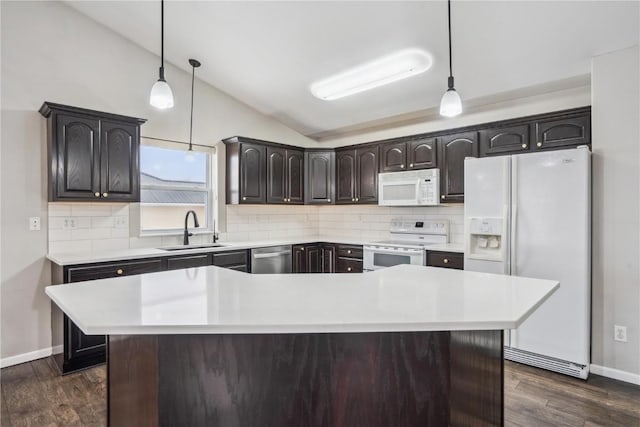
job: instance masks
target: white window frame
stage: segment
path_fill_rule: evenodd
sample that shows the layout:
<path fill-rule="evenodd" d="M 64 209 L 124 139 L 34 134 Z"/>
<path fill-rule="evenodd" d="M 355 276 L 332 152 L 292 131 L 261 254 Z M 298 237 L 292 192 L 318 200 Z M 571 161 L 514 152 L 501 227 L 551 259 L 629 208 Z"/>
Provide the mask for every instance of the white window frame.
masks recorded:
<path fill-rule="evenodd" d="M 215 200 L 213 190 L 216 185 L 216 174 L 213 173 L 213 165 L 217 164 L 216 157 L 216 151 L 214 147 L 206 148 L 198 146 L 198 148 L 194 147 L 194 151 L 207 154 L 206 169 L 207 184 L 205 190 L 201 187 L 148 185 L 140 184 L 141 199 L 143 189 L 160 190 L 195 191 L 206 193 L 206 199 L 205 212 L 207 227 L 205 228 L 201 227 L 197 228 L 189 227 L 189 231 L 194 234 L 212 234 L 216 210 L 213 204 Z M 141 200 L 139 207 L 136 217 L 140 237 L 171 235 L 182 235 L 184 229 L 182 227 L 163 229 L 144 229 L 141 222 L 141 211 L 143 205 L 153 206 L 154 205 L 167 205 L 160 203 L 143 203 Z M 173 150 L 186 152 L 186 146 L 182 144 L 178 144 L 169 142 L 163 143 L 151 142 L 145 141 L 143 136 L 142 138 L 141 145 Z M 180 206 L 180 204 L 171 204 L 174 206 Z"/>

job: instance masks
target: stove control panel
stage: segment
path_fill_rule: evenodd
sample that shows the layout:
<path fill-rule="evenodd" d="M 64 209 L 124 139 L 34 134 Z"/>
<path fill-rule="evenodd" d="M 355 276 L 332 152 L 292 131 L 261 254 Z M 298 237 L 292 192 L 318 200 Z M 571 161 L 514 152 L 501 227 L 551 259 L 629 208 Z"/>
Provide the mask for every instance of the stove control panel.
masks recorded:
<path fill-rule="evenodd" d="M 399 218 L 396 218 L 391 221 L 390 233 L 430 234 L 441 235 L 449 235 L 449 220 L 411 220 Z"/>

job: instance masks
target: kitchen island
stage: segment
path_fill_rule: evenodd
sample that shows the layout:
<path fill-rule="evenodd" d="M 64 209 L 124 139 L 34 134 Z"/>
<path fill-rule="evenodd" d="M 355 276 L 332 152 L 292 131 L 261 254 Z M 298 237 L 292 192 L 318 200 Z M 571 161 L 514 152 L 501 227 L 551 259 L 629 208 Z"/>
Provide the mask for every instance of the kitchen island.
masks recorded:
<path fill-rule="evenodd" d="M 213 266 L 46 287 L 46 294 L 87 334 L 108 334 L 108 418 L 111 426 L 165 425 L 170 426 L 414 426 L 503 425 L 503 387 L 502 330 L 515 328 L 559 286 L 558 282 L 480 273 L 404 265 L 361 274 L 252 275 Z"/>

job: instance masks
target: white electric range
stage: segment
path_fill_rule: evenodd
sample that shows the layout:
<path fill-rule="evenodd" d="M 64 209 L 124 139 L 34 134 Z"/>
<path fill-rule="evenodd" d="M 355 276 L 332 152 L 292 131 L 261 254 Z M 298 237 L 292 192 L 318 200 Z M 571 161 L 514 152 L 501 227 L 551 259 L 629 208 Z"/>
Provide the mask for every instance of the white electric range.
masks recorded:
<path fill-rule="evenodd" d="M 363 271 L 371 271 L 400 264 L 426 265 L 426 249 L 429 245 L 447 243 L 449 239 L 449 220 L 416 221 L 410 220 L 394 219 L 391 223 L 390 233 L 391 239 L 385 241 L 365 243 L 363 247 Z"/>

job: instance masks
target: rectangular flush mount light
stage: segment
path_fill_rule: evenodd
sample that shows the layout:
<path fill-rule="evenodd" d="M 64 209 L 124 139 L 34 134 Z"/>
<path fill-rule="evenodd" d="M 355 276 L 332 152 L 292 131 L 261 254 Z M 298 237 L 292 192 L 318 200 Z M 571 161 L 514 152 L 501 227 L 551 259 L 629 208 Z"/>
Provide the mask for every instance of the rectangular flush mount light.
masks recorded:
<path fill-rule="evenodd" d="M 432 64 L 432 58 L 430 54 L 420 49 L 406 49 L 358 66 L 311 84 L 310 89 L 315 97 L 325 100 L 334 100 L 384 85 L 428 71 Z"/>

